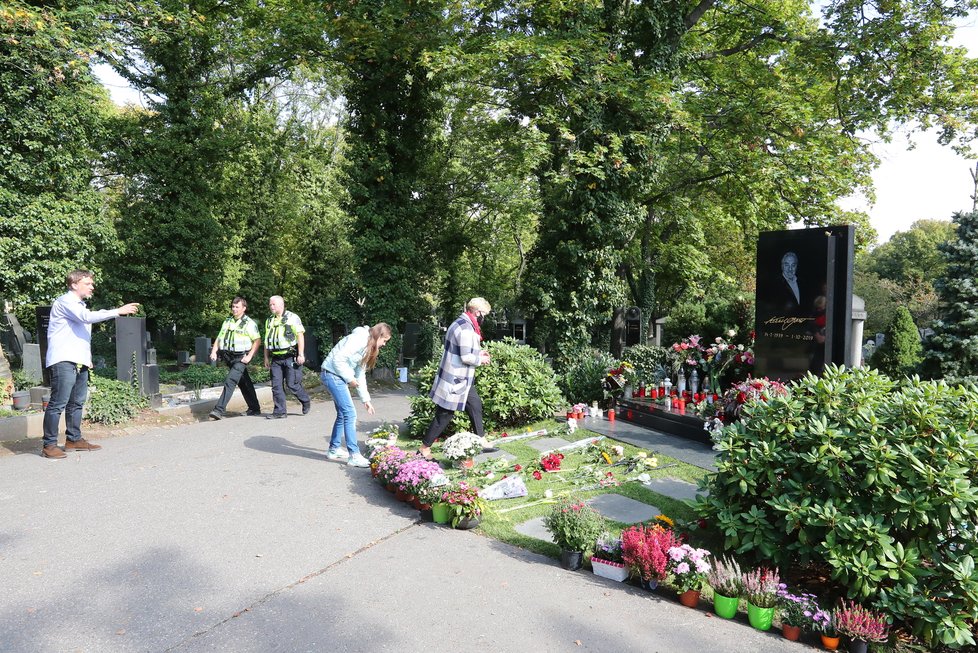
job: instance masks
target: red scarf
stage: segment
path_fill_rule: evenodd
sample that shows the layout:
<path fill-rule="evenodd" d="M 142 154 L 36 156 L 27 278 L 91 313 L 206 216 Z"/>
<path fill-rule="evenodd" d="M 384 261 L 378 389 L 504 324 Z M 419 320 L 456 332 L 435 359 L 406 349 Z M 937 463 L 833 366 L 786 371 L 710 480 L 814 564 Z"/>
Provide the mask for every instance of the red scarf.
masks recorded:
<path fill-rule="evenodd" d="M 473 325 L 475 331 L 479 338 L 480 343 L 482 339 L 481 329 L 476 316 L 472 313 L 466 310 L 465 314 Z"/>

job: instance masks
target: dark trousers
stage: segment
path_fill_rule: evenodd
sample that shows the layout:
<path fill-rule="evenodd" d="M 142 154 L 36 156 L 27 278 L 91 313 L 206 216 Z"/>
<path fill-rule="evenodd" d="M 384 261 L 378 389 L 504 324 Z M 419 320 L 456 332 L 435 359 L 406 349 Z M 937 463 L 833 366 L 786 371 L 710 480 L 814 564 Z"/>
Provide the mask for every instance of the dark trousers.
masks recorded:
<path fill-rule="evenodd" d="M 270 370 L 271 382 L 274 405 L 273 412 L 278 415 L 287 413 L 285 387 L 305 406 L 310 402 L 310 398 L 301 384 L 302 370 L 294 367 L 295 357 L 286 357 L 284 358 L 271 358 L 270 363 Z"/>
<path fill-rule="evenodd" d="M 452 421 L 455 411 L 436 405 L 433 419 L 427 430 L 423 440 L 423 446 L 429 447 L 439 438 Z M 483 416 L 483 405 L 473 382 L 467 395 L 464 410 L 472 423 L 474 433 L 480 437 L 484 436 Z"/>
<path fill-rule="evenodd" d="M 236 387 L 240 388 L 242 394 L 250 411 L 257 412 L 261 410 L 253 382 L 248 372 L 247 365 L 241 361 L 243 354 L 228 354 L 222 353 L 222 358 L 229 368 L 221 396 L 213 411 L 219 414 L 223 414 L 229 401 L 233 394 Z"/>
<path fill-rule="evenodd" d="M 43 446 L 57 446 L 58 430 L 62 413 L 65 413 L 66 431 L 66 439 L 73 442 L 82 438 L 80 430 L 84 405 L 88 392 L 89 369 L 84 367 L 80 372 L 74 362 L 58 362 L 49 367 L 51 386 L 50 398 L 43 419 Z"/>

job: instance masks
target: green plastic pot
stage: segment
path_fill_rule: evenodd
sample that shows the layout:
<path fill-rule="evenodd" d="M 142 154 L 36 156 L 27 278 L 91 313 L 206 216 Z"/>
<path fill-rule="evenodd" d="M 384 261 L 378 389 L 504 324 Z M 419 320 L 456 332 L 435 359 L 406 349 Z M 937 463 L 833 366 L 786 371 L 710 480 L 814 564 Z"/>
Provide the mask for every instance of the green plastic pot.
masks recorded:
<path fill-rule="evenodd" d="M 441 502 L 439 502 L 432 505 L 433 522 L 440 524 L 447 524 L 450 520 L 449 504 Z"/>
<path fill-rule="evenodd" d="M 739 601 L 739 597 L 728 597 L 714 592 L 714 609 L 716 614 L 721 617 L 727 619 L 733 618 L 736 614 L 738 609 Z"/>
<path fill-rule="evenodd" d="M 775 608 L 762 608 L 754 605 L 748 602 L 748 616 L 750 624 L 756 629 L 763 631 L 769 630 L 772 624 Z"/>

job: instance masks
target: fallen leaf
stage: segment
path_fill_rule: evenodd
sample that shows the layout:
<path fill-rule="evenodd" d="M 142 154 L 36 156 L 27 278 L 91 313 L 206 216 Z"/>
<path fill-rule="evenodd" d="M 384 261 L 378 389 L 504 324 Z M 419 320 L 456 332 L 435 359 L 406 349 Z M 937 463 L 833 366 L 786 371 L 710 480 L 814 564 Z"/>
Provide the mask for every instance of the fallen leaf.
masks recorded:
<path fill-rule="evenodd" d="M 194 610 L 194 612 L 198 613 L 203 611 L 203 608 L 201 607 L 195 607 Z"/>
<path fill-rule="evenodd" d="M 126 630 L 124 629 L 118 629 L 115 634 L 118 635 L 124 635 L 126 632 Z"/>
<path fill-rule="evenodd" d="M 574 644 L 575 643 L 578 646 L 582 646 L 582 644 L 581 640 L 575 640 Z"/>

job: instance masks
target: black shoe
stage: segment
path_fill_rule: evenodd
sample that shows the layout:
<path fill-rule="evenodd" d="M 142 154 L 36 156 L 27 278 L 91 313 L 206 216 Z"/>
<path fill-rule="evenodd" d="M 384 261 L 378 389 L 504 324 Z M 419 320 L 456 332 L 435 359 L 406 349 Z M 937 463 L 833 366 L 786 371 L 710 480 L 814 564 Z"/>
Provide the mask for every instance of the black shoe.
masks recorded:
<path fill-rule="evenodd" d="M 482 449 L 482 453 L 494 453 L 499 451 L 499 448 L 495 447 L 485 447 Z"/>
<path fill-rule="evenodd" d="M 302 415 L 306 415 L 310 412 L 311 408 L 311 402 L 307 402 L 302 405 Z"/>
<path fill-rule="evenodd" d="M 247 416 L 262 416 L 262 412 L 259 408 L 259 410 L 248 410 L 246 413 Z"/>
<path fill-rule="evenodd" d="M 208 415 L 210 419 L 215 420 L 220 420 L 223 418 L 223 414 L 216 411 L 211 411 Z"/>
<path fill-rule="evenodd" d="M 273 413 L 270 415 L 266 415 L 265 418 L 268 419 L 283 419 L 287 417 L 287 413 Z"/>

